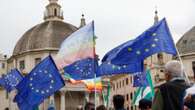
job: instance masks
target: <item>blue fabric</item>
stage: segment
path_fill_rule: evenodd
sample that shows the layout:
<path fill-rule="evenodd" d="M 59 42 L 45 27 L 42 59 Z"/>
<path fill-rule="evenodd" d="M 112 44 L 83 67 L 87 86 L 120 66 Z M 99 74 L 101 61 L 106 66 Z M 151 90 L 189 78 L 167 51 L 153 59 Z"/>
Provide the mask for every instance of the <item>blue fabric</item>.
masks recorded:
<path fill-rule="evenodd" d="M 147 79 L 147 72 L 145 71 L 143 72 L 141 72 L 133 76 L 133 87 L 144 87 L 149 86 L 149 83 Z"/>
<path fill-rule="evenodd" d="M 65 74 L 69 74 L 71 77 L 72 78 L 76 80 L 79 80 L 90 79 L 94 78 L 96 73 L 97 73 L 98 67 L 98 61 L 95 59 L 91 58 L 87 58 L 82 60 L 77 61 L 74 63 L 68 66 L 64 67 Z"/>
<path fill-rule="evenodd" d="M 121 50 L 122 49 L 127 46 L 132 44 L 133 42 L 133 40 L 129 40 L 131 41 L 128 41 L 122 44 L 111 50 L 107 53 L 105 53 L 107 54 L 103 57 L 102 62 L 108 62 L 114 58 Z"/>
<path fill-rule="evenodd" d="M 165 53 L 176 55 L 177 53 L 172 37 L 167 24 L 165 18 L 163 19 L 148 29 L 132 41 L 126 42 L 124 46 L 117 51 L 117 54 L 113 54 L 113 52 L 109 53 L 109 58 L 105 58 L 102 60 L 105 61 L 105 59 L 108 59 L 113 64 L 121 65 L 125 64 L 129 64 L 129 63 L 142 61 L 146 58 L 156 53 L 163 52 L 167 52 Z"/>
<path fill-rule="evenodd" d="M 19 83 L 16 87 L 18 91 L 18 93 L 15 98 L 14 101 L 17 102 L 18 106 L 20 109 L 21 110 L 32 110 L 36 108 L 44 99 L 48 97 L 61 88 L 65 85 L 63 80 L 52 58 L 50 57 L 52 56 L 49 56 L 42 61 Z"/>
<path fill-rule="evenodd" d="M 132 63 L 127 65 L 116 65 L 112 64 L 109 62 L 103 62 L 99 67 L 97 74 L 97 77 L 102 76 L 109 75 L 122 74 L 126 73 L 127 74 L 138 72 L 143 71 L 143 62 Z"/>
<path fill-rule="evenodd" d="M 15 90 L 15 88 L 20 82 L 23 78 L 23 77 L 19 71 L 16 69 L 12 69 L 14 70 L 11 70 L 8 74 L 4 75 L 0 78 L 0 85 L 4 87 L 8 92 L 11 92 L 14 88 Z"/>

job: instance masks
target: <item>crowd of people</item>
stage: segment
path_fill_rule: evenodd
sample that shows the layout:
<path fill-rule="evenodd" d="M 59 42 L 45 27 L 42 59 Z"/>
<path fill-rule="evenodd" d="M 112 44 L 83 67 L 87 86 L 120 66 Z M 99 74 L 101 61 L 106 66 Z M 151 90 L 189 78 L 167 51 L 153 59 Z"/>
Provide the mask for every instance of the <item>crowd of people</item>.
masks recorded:
<path fill-rule="evenodd" d="M 183 74 L 184 70 L 182 66 L 179 61 L 169 61 L 165 66 L 165 71 L 164 73 L 166 82 L 163 84 L 155 88 L 155 97 L 151 100 L 145 99 L 141 99 L 139 102 L 139 110 L 195 110 L 195 93 L 194 95 L 195 89 L 195 85 L 189 84 Z M 125 102 L 123 95 L 119 95 L 119 94 L 113 96 L 113 100 L 114 110 L 126 110 L 124 106 L 124 100 Z M 92 103 L 87 103 L 85 106 L 84 110 L 95 110 L 95 105 Z M 107 110 L 107 108 L 103 105 L 99 105 L 101 106 L 96 107 L 96 110 Z M 79 109 L 77 110 L 81 110 L 83 109 Z M 192 90 L 191 91 L 191 92 L 188 91 Z"/>

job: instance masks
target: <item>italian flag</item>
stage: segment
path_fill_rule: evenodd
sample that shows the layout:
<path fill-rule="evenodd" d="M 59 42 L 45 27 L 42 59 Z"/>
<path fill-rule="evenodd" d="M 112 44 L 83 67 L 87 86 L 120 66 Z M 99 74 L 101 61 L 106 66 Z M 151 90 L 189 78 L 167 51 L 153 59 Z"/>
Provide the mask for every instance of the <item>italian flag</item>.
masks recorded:
<path fill-rule="evenodd" d="M 148 75 L 146 75 L 148 83 L 149 81 L 149 86 L 143 87 L 138 87 L 135 93 L 133 100 L 133 105 L 137 105 L 138 106 L 139 105 L 139 101 L 142 99 L 147 99 L 152 100 L 152 99 L 154 96 L 154 87 L 152 81 L 151 75 L 149 74 L 151 74 L 150 69 L 147 69 L 146 74 Z"/>

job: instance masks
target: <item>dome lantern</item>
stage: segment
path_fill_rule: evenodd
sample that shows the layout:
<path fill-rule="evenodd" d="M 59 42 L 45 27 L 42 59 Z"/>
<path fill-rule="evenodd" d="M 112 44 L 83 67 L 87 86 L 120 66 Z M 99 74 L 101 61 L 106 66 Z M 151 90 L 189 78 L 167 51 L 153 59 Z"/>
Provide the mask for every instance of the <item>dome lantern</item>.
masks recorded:
<path fill-rule="evenodd" d="M 62 21 L 63 19 L 63 10 L 62 12 L 61 7 L 58 3 L 57 4 L 58 0 L 49 0 L 49 3 L 46 7 L 46 9 L 44 15 L 44 19 L 45 21 L 54 20 L 58 20 Z"/>
<path fill-rule="evenodd" d="M 80 28 L 86 25 L 85 18 L 84 19 L 84 14 L 82 14 L 82 16 L 80 24 Z"/>
<path fill-rule="evenodd" d="M 155 13 L 154 20 L 154 24 L 155 24 L 159 21 L 158 14 L 157 7 L 155 7 Z"/>

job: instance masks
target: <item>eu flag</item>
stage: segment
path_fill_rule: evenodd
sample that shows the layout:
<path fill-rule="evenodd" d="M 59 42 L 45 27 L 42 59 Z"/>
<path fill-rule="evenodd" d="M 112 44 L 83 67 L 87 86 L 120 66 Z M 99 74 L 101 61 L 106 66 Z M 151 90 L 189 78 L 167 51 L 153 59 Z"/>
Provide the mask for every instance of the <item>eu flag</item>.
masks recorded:
<path fill-rule="evenodd" d="M 52 58 L 50 57 L 52 56 L 49 56 L 42 61 L 25 77 L 17 86 L 18 93 L 15 98 L 14 100 L 16 101 L 20 109 L 21 110 L 32 110 L 36 108 L 43 100 L 53 94 L 65 85 L 63 80 Z"/>
<path fill-rule="evenodd" d="M 156 53 L 163 52 L 170 54 L 176 55 L 177 53 L 172 37 L 167 24 L 165 18 L 163 19 L 148 29 L 135 39 L 133 41 L 129 41 L 129 45 L 127 41 L 127 43 L 120 51 L 110 59 L 108 60 L 110 60 L 112 64 L 119 64 L 117 65 L 128 64 L 134 62 L 142 61 L 146 58 Z"/>
<path fill-rule="evenodd" d="M 15 90 L 15 88 L 23 78 L 23 77 L 19 71 L 16 69 L 12 69 L 14 70 L 11 70 L 8 74 L 4 75 L 0 78 L 0 85 L 4 87 L 8 92 L 11 92 L 14 88 Z"/>
<path fill-rule="evenodd" d="M 94 78 L 95 74 L 97 73 L 98 67 L 98 61 L 96 59 L 92 58 L 87 58 L 85 59 L 84 59 L 77 61 L 74 63 L 68 66 L 64 67 L 64 69 L 65 73 L 69 74 L 71 78 L 76 79 L 74 80 L 79 80 L 90 79 Z"/>
<path fill-rule="evenodd" d="M 100 76 L 111 75 L 118 74 L 122 74 L 126 73 L 127 74 L 132 73 L 139 72 L 143 71 L 143 61 L 141 62 L 132 63 L 125 65 L 127 64 L 121 65 L 115 65 L 110 63 L 112 62 L 103 62 L 99 67 L 97 74 L 98 78 Z"/>
<path fill-rule="evenodd" d="M 144 72 L 140 72 L 134 75 L 133 78 L 133 87 L 144 87 L 149 86 L 149 83 L 147 79 L 147 74 L 145 70 Z"/>
<path fill-rule="evenodd" d="M 116 56 L 121 50 L 122 49 L 127 46 L 132 44 L 133 42 L 133 40 L 131 40 L 129 41 L 124 43 L 111 50 L 107 53 L 106 52 L 106 56 L 105 54 L 102 60 L 102 62 L 107 62 L 105 61 L 110 62 L 108 61 L 112 60 L 112 58 L 116 57 Z"/>

